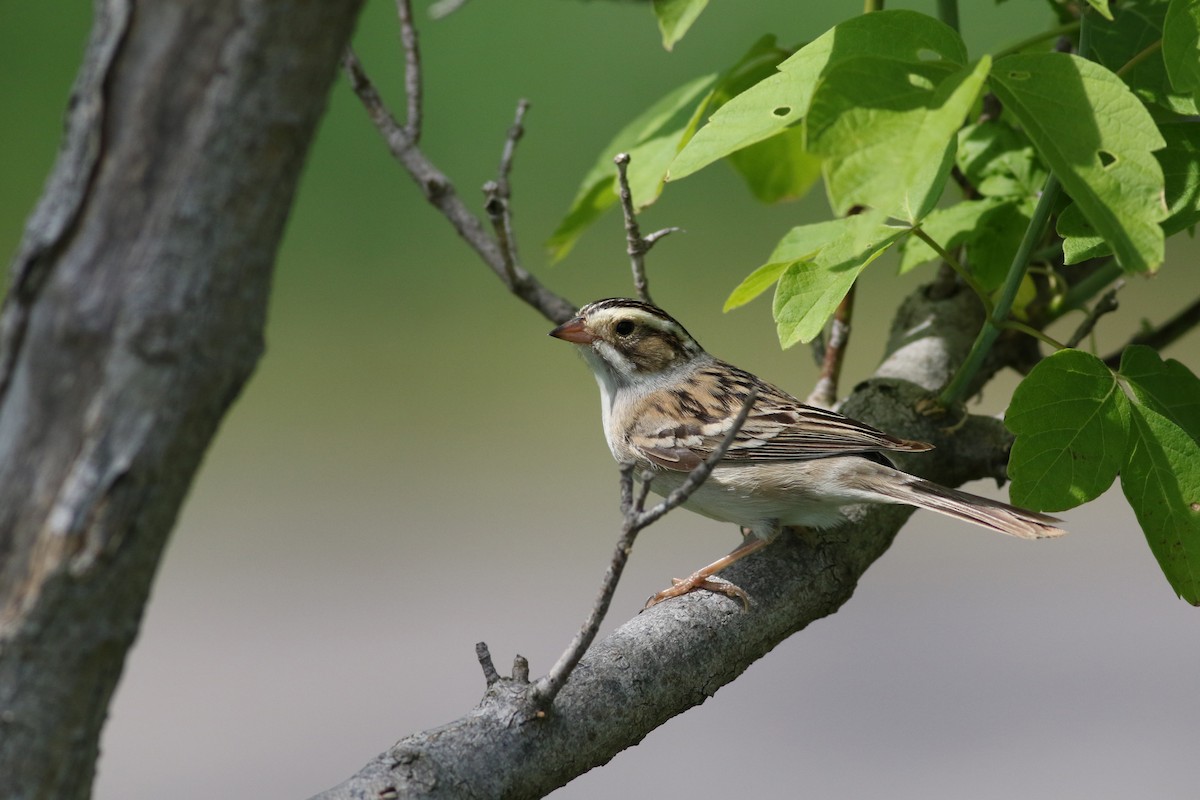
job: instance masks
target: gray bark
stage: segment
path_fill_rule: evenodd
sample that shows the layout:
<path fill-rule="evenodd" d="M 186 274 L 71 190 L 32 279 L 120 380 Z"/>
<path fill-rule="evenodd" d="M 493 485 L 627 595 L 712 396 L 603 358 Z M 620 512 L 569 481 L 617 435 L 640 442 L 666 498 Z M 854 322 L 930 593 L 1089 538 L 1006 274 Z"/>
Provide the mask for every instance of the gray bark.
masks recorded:
<path fill-rule="evenodd" d="M 65 142 L 40 204 L 28 223 L 0 320 L 0 796 L 7 798 L 68 798 L 89 796 L 105 712 L 138 627 L 156 565 L 194 473 L 222 417 L 259 359 L 272 266 L 299 174 L 361 1 L 229 0 L 96 0 L 94 30 L 70 101 Z"/>
<path fill-rule="evenodd" d="M 441 727 L 408 735 L 343 783 L 317 796 L 317 800 L 363 800 L 379 798 L 533 798 L 542 796 L 638 742 L 659 725 L 708 698 L 787 637 L 836 610 L 849 599 L 865 570 L 885 552 L 912 509 L 892 506 L 857 510 L 850 524 L 831 531 L 782 537 L 759 555 L 738 562 L 721 574 L 750 593 L 753 606 L 746 612 L 737 600 L 701 591 L 658 605 L 631 619 L 587 652 L 546 716 L 538 716 L 527 701 L 529 686 L 521 667 L 488 687 L 478 705 L 462 718 Z M 982 317 L 979 301 L 966 291 L 947 298 L 931 299 L 921 292 L 908 299 L 898 317 L 878 377 L 857 387 L 842 410 L 893 433 L 934 443 L 939 449 L 896 459 L 905 470 L 951 485 L 982 477 L 1003 478 L 1011 438 L 998 419 L 974 416 L 957 426 L 958 419 L 925 415 L 915 410 L 939 388 L 954 360 L 966 352 Z M 1025 348 L 999 348 L 1019 364 L 1029 355 Z"/>

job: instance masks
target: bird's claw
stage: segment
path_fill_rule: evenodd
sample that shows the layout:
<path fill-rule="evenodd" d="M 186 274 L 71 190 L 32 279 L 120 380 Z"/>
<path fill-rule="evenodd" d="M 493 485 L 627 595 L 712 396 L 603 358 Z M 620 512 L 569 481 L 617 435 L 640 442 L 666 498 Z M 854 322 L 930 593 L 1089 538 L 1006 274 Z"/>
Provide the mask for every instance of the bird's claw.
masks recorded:
<path fill-rule="evenodd" d="M 713 576 L 707 576 L 700 573 L 695 573 L 687 579 L 672 578 L 672 587 L 662 590 L 651 597 L 645 604 L 646 609 L 665 600 L 683 595 L 699 589 L 721 594 L 740 601 L 744 610 L 749 610 L 750 602 L 749 595 L 742 589 L 728 580 Z"/>

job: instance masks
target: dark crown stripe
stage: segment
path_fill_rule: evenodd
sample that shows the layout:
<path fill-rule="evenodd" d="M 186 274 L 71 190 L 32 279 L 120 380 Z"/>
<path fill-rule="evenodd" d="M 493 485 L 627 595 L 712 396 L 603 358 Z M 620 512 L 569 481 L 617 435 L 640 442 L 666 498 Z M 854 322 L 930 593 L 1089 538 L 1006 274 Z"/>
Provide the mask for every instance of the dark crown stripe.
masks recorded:
<path fill-rule="evenodd" d="M 605 310 L 623 309 L 638 310 L 675 326 L 689 339 L 695 340 L 688 331 L 675 319 L 662 309 L 652 304 L 630 298 L 608 298 L 589 303 L 579 310 L 579 316 L 586 317 L 593 312 Z"/>

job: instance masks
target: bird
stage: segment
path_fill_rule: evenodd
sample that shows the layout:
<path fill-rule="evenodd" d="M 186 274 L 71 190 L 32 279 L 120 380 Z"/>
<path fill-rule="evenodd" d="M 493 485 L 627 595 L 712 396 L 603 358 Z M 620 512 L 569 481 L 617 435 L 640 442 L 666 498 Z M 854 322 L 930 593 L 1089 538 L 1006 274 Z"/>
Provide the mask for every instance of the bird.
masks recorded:
<path fill-rule="evenodd" d="M 583 305 L 575 317 L 555 327 L 548 335 L 576 345 L 599 385 L 603 428 L 609 449 L 616 461 L 647 471 L 653 492 L 666 497 L 718 448 L 739 417 L 748 398 L 754 397 L 740 429 L 706 480 L 682 504 L 703 516 L 741 526 L 745 541 L 727 555 L 651 597 L 646 607 L 700 589 L 723 593 L 750 605 L 746 592 L 715 574 L 765 546 L 787 526 L 819 530 L 844 523 L 846 506 L 869 504 L 905 504 L 936 512 L 1022 539 L 1052 538 L 1065 534 L 1054 517 L 943 486 L 898 470 L 885 453 L 933 450 L 930 443 L 896 437 L 839 413 L 809 405 L 751 373 L 708 354 L 677 320 L 652 303 L 626 298 L 608 298 Z"/>

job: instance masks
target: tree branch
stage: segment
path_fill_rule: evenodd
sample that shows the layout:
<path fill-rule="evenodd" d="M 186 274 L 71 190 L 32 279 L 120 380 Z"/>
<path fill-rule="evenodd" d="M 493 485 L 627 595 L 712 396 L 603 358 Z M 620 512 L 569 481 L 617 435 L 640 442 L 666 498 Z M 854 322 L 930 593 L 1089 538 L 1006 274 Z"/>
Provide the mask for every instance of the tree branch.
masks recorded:
<path fill-rule="evenodd" d="M 1160 350 L 1175 342 L 1200 324 L 1200 300 L 1196 300 L 1169 320 L 1161 325 L 1134 337 L 1122 348 L 1106 357 L 1103 361 L 1111 368 L 1118 369 L 1125 346 L 1142 345 Z"/>
<path fill-rule="evenodd" d="M 856 285 L 852 284 L 846 295 L 835 310 L 833 317 L 830 323 L 828 336 L 825 343 L 825 351 L 817 384 L 806 400 L 810 405 L 832 409 L 836 402 L 840 373 L 850 335 Z"/>
<path fill-rule="evenodd" d="M 421 190 L 428 202 L 438 209 L 460 236 L 512 292 L 552 322 L 561 324 L 574 316 L 576 307 L 565 299 L 546 288 L 534 277 L 514 262 L 510 267 L 503 247 L 488 234 L 480 220 L 467 209 L 448 178 L 427 158 L 404 128 L 399 125 L 387 108 L 354 52 L 347 48 L 343 58 L 343 65 L 352 89 L 359 98 L 373 123 L 384 139 L 393 157 L 408 173 Z M 406 63 L 419 61 L 416 31 L 412 30 L 411 37 L 401 37 L 407 49 L 411 39 L 412 50 L 406 50 Z M 408 0 L 397 0 L 401 6 L 409 6 Z M 406 74 L 420 74 L 419 66 Z"/>
<path fill-rule="evenodd" d="M 657 726 L 707 698 L 785 638 L 838 609 L 850 597 L 861 575 L 887 548 L 912 509 L 898 506 L 874 506 L 853 511 L 849 525 L 800 537 L 784 536 L 771 545 L 771 557 L 741 560 L 722 573 L 756 598 L 747 612 L 710 593 L 698 592 L 647 609 L 587 650 L 547 714 L 539 718 L 527 714 L 529 685 L 504 677 L 489 687 L 472 712 L 450 724 L 406 737 L 340 785 L 316 796 L 321 800 L 373 797 L 388 791 L 413 798 L 483 797 L 538 798 L 637 742 Z M 932 442 L 940 449 L 928 454 L 901 454 L 902 468 L 949 486 L 979 477 L 1003 477 L 1010 436 L 995 418 L 970 416 L 956 432 L 947 432 L 939 418 L 920 415 L 914 407 L 931 394 L 906 381 L 876 379 L 859 385 L 844 407 L 846 413 L 900 435 Z M 969 329 L 956 332 L 957 341 L 915 348 L 909 339 L 883 362 L 885 371 L 908 370 L 909 376 L 928 383 L 912 355 L 964 353 L 972 339 Z M 626 502 L 633 503 L 632 487 L 622 492 Z M 953 368 L 946 363 L 932 370 L 943 373 Z M 974 297 L 961 295 L 978 310 Z"/>

